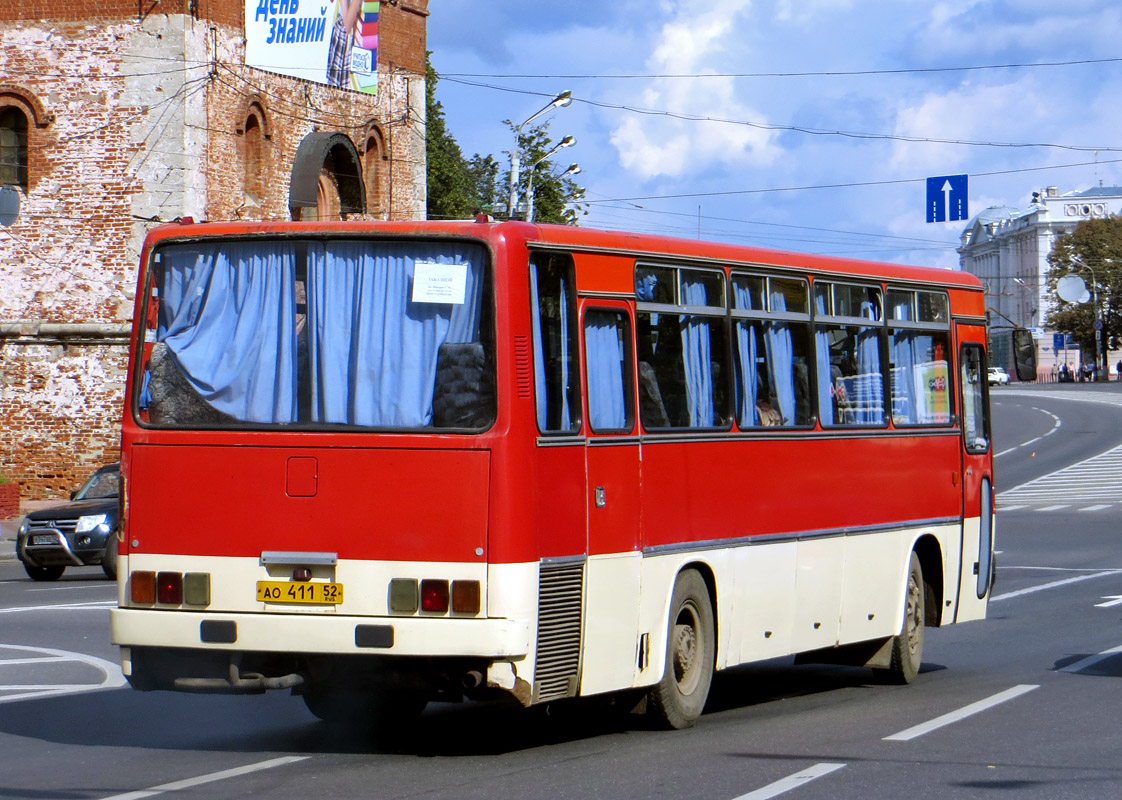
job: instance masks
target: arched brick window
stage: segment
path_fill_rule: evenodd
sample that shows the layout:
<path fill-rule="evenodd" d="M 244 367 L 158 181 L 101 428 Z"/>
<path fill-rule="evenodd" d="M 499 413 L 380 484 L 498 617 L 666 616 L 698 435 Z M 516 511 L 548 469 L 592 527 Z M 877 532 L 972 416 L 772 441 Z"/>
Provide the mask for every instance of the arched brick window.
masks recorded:
<path fill-rule="evenodd" d="M 22 109 L 12 105 L 0 106 L 0 185 L 18 187 L 26 193 L 28 189 L 28 118 Z"/>
<path fill-rule="evenodd" d="M 344 133 L 316 131 L 305 135 L 295 154 L 289 189 L 290 212 L 294 220 L 325 219 L 340 219 L 349 214 L 364 214 L 366 210 L 366 198 L 360 157 L 352 141 Z"/>
<path fill-rule="evenodd" d="M 42 143 L 42 133 L 36 133 L 53 122 L 53 116 L 30 90 L 14 84 L 0 84 L 0 186 L 14 186 L 27 193 L 36 176 L 34 166 L 31 160 L 36 142 Z"/>
<path fill-rule="evenodd" d="M 368 128 L 364 141 L 363 152 L 363 174 L 366 191 L 367 207 L 368 213 L 381 219 L 390 219 L 388 183 L 389 169 L 388 155 L 381 130 L 373 125 Z"/>
<path fill-rule="evenodd" d="M 243 188 L 246 206 L 265 207 L 270 175 L 269 142 L 271 135 L 267 116 L 262 102 L 256 98 L 250 98 L 241 111 L 240 118 L 243 122 L 236 131 L 242 139 L 239 146 L 243 169 Z"/>

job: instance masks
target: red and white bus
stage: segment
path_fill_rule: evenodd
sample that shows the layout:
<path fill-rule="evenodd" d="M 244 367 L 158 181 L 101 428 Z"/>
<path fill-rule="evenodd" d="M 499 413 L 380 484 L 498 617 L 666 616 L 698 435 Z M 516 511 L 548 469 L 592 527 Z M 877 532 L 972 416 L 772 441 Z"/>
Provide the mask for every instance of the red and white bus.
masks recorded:
<path fill-rule="evenodd" d="M 154 229 L 143 248 L 123 428 L 123 535 L 113 632 L 128 679 L 135 688 L 237 693 L 291 688 L 321 718 L 380 720 L 421 710 L 427 701 L 512 696 L 526 705 L 579 696 L 634 692 L 665 725 L 688 727 L 702 712 L 714 670 L 781 656 L 870 666 L 887 681 L 910 682 L 920 667 L 925 627 L 984 618 L 993 572 L 993 469 L 990 445 L 984 301 L 980 282 L 964 273 L 569 227 L 482 222 L 175 224 Z"/>

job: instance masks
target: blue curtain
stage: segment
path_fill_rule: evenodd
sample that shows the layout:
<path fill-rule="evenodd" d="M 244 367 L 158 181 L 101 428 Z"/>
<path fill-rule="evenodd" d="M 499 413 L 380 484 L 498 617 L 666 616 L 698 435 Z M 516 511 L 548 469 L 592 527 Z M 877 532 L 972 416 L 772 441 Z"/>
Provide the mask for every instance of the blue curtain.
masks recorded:
<path fill-rule="evenodd" d="M 540 296 L 538 285 L 538 265 L 531 265 L 530 272 L 531 294 L 531 308 L 533 332 L 533 347 L 535 394 L 535 406 L 538 429 L 542 431 L 548 430 L 546 374 L 543 343 L 544 333 L 541 324 Z"/>
<path fill-rule="evenodd" d="M 335 242 L 314 248 L 309 259 L 307 288 L 309 337 L 308 348 L 312 366 L 312 413 L 314 421 L 368 426 L 421 427 L 430 424 L 438 347 L 445 342 L 478 341 L 482 283 L 482 252 L 477 246 L 455 244 Z M 410 293 L 416 263 L 465 264 L 467 267 L 465 303 L 413 303 Z"/>
<path fill-rule="evenodd" d="M 712 427 L 715 421 L 713 394 L 710 331 L 707 318 L 698 316 L 682 315 L 681 322 L 683 365 L 685 374 L 687 407 L 690 427 Z M 689 281 L 683 277 L 684 305 L 706 305 L 705 285 L 699 281 Z"/>
<path fill-rule="evenodd" d="M 835 423 L 833 402 L 834 388 L 834 379 L 832 374 L 830 358 L 830 338 L 828 329 L 823 326 L 816 326 L 815 331 L 816 358 L 818 401 L 818 410 L 820 423 L 824 425 L 830 425 Z M 815 300 L 816 312 L 820 315 L 826 315 L 825 297 L 816 294 Z"/>
<path fill-rule="evenodd" d="M 613 314 L 593 313 L 585 321 L 585 346 L 590 422 L 594 430 L 619 430 L 627 427 L 627 413 L 623 373 L 625 362 L 624 353 L 621 347 L 618 318 Z"/>
<path fill-rule="evenodd" d="M 757 359 L 757 346 L 754 326 L 747 320 L 738 320 L 737 325 L 737 344 L 739 361 L 741 368 L 738 397 L 738 423 L 743 427 L 758 425 L 758 410 L 756 405 L 758 390 Z M 736 309 L 752 309 L 751 295 L 747 286 L 734 282 Z"/>
<path fill-rule="evenodd" d="M 795 393 L 793 351 L 792 337 L 788 326 L 784 323 L 772 323 L 766 328 L 765 343 L 772 387 L 781 417 L 783 425 L 792 425 L 795 419 Z M 786 311 L 785 297 L 781 292 L 773 291 L 770 298 L 771 311 Z"/>
<path fill-rule="evenodd" d="M 892 414 L 896 420 L 905 424 L 919 423 L 920 417 L 915 386 L 915 379 L 917 337 L 912 331 L 896 330 L 893 336 L 893 360 L 895 367 L 891 382 L 893 391 L 892 404 Z M 911 305 L 907 302 L 895 304 L 893 318 L 902 321 L 911 321 Z"/>
<path fill-rule="evenodd" d="M 163 249 L 159 291 L 160 300 L 157 340 L 166 343 L 169 353 L 192 388 L 214 408 L 241 421 L 287 423 L 296 420 L 297 404 L 295 314 L 295 245 L 276 241 L 265 249 L 258 244 L 232 242 L 221 246 L 173 246 Z"/>
<path fill-rule="evenodd" d="M 884 420 L 883 381 L 879 342 L 879 328 L 861 328 L 857 336 L 858 362 L 857 394 L 858 412 L 857 422 L 869 424 L 881 424 Z M 866 299 L 862 304 L 862 316 L 874 320 L 879 318 L 878 308 Z"/>
<path fill-rule="evenodd" d="M 861 328 L 857 336 L 858 362 L 858 374 L 855 382 L 857 413 L 856 421 L 860 423 L 873 424 L 882 423 L 884 418 L 883 397 L 883 380 L 881 369 L 879 346 L 879 328 Z"/>

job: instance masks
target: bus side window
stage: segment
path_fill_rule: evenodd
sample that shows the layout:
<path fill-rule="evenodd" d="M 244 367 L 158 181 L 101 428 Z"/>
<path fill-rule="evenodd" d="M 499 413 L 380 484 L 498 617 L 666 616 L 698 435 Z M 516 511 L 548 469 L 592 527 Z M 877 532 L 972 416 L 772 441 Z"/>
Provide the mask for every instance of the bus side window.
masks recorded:
<path fill-rule="evenodd" d="M 530 269 L 535 397 L 538 429 L 542 434 L 570 434 L 579 432 L 581 425 L 580 381 L 577 342 L 578 320 L 573 263 L 570 256 L 554 254 L 533 254 Z"/>
<path fill-rule="evenodd" d="M 624 313 L 606 309 L 596 309 L 585 312 L 584 330 L 590 427 L 595 432 L 630 432 L 633 426 L 633 396 L 630 345 L 631 341 L 629 320 Z"/>
<path fill-rule="evenodd" d="M 961 365 L 962 374 L 961 378 L 963 411 L 963 428 L 966 450 L 971 453 L 984 453 L 988 448 L 988 417 L 986 409 L 987 374 L 982 348 L 977 345 L 968 344 L 963 347 Z"/>

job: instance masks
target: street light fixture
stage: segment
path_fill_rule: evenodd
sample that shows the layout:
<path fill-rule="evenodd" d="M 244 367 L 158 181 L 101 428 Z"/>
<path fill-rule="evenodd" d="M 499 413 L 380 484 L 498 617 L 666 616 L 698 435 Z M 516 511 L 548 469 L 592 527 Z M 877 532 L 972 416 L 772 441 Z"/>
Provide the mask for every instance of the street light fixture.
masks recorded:
<path fill-rule="evenodd" d="M 565 137 L 541 158 L 536 161 L 530 166 L 527 184 L 526 199 L 526 206 L 527 210 L 526 221 L 532 222 L 534 217 L 533 186 L 534 168 L 562 149 L 576 144 L 575 138 L 571 135 Z M 562 176 L 574 172 L 579 172 L 580 166 L 573 163 Z"/>
<path fill-rule="evenodd" d="M 514 217 L 516 207 L 515 203 L 518 195 L 520 164 L 520 150 L 519 139 L 522 129 L 529 123 L 555 108 L 566 107 L 572 104 L 572 94 L 570 90 L 564 90 L 551 100 L 548 104 L 528 118 L 515 128 L 515 142 L 511 154 L 511 167 L 509 205 L 508 213 L 510 217 Z"/>
<path fill-rule="evenodd" d="M 1072 255 L 1071 260 L 1079 269 L 1084 269 L 1090 273 L 1092 278 L 1091 295 L 1094 319 L 1095 357 L 1095 381 L 1102 380 L 1106 375 L 1104 368 L 1104 363 L 1102 342 L 1103 324 L 1100 316 L 1099 299 L 1099 286 L 1094 270 L 1077 256 Z"/>

